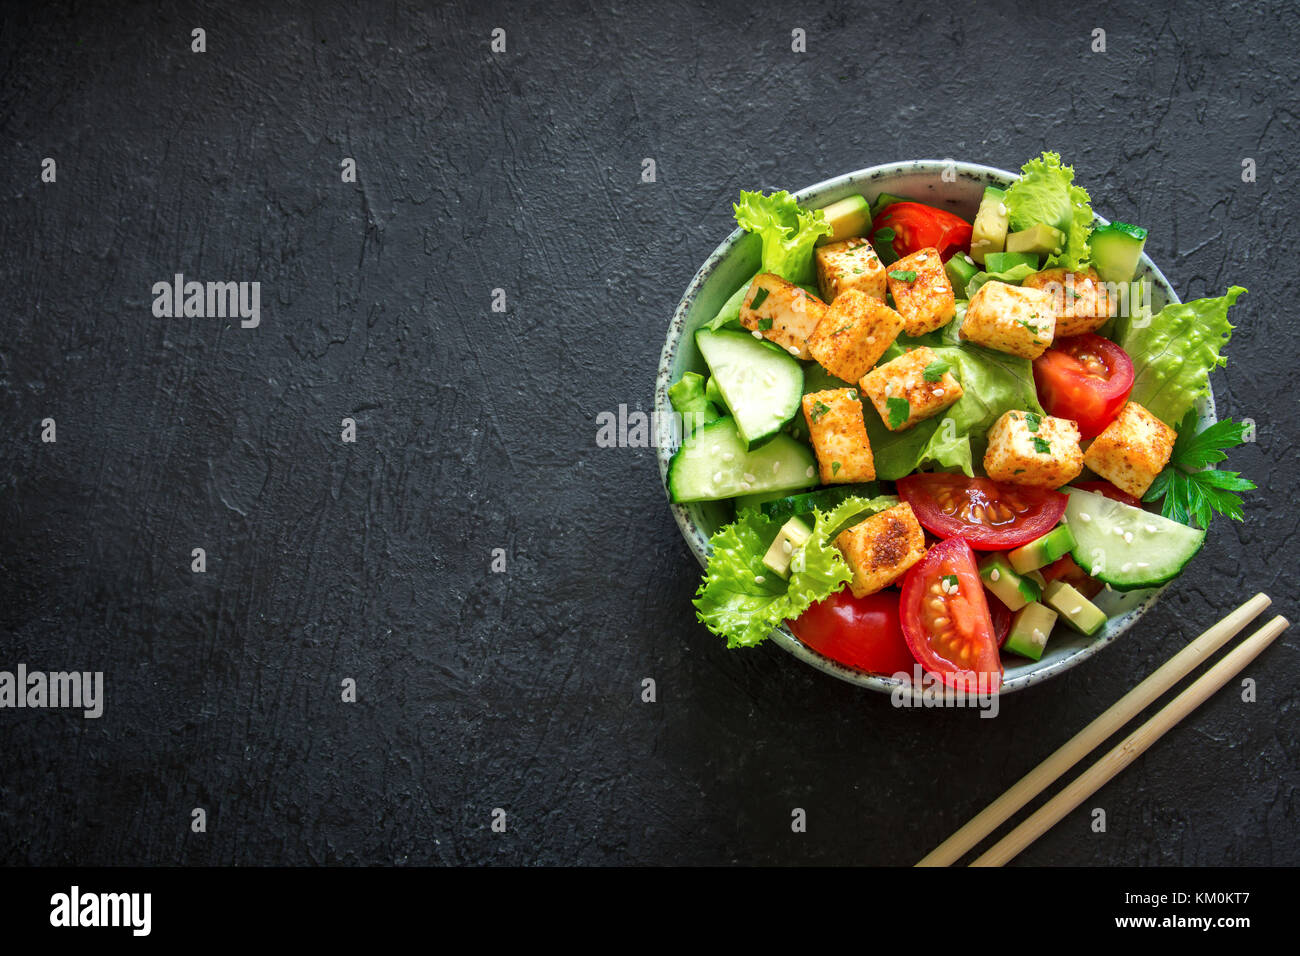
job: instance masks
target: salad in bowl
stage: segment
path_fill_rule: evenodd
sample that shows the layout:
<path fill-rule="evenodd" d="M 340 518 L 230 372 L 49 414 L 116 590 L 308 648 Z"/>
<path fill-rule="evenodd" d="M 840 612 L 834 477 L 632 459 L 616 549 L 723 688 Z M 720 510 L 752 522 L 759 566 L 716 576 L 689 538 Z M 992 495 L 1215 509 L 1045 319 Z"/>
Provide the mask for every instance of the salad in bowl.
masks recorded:
<path fill-rule="evenodd" d="M 884 691 L 925 677 L 979 694 L 1017 689 L 1071 665 L 1118 635 L 1198 553 L 1214 513 L 1241 520 L 1246 478 L 1212 467 L 1246 436 L 1246 424 L 1215 418 L 1209 379 L 1230 336 L 1229 309 L 1245 289 L 1182 304 L 1144 252 L 1146 229 L 1097 217 L 1072 168 L 1050 151 L 1014 173 L 946 161 L 865 170 L 798 195 L 743 192 L 734 208 L 739 228 L 701 269 L 678 310 L 664 355 L 657 395 L 661 465 L 667 496 L 706 571 L 693 602 L 700 622 L 734 648 L 772 640 L 837 676 Z"/>

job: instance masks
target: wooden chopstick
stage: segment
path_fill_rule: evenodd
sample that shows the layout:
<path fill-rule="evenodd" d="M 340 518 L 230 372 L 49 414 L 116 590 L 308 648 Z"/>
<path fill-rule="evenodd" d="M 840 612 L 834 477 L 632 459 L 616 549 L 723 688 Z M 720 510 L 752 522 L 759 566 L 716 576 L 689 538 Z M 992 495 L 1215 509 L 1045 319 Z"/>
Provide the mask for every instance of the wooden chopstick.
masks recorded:
<path fill-rule="evenodd" d="M 1272 603 L 1267 595 L 1259 593 L 1208 629 L 1130 691 L 919 862 L 916 866 L 949 866 L 958 860 L 1026 804 L 1226 643 Z"/>
<path fill-rule="evenodd" d="M 1001 866 L 1010 860 L 1131 763 L 1170 729 L 1226 684 L 1284 631 L 1291 624 L 1279 614 L 1235 648 L 1196 681 L 985 853 L 973 862 L 972 866 Z"/>

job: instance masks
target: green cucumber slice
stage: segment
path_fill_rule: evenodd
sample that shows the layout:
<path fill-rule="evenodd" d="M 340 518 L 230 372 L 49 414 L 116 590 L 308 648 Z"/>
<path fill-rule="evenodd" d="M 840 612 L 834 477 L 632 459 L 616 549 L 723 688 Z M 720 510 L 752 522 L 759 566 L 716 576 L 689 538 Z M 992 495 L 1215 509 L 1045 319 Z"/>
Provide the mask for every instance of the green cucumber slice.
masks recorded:
<path fill-rule="evenodd" d="M 672 502 L 716 500 L 769 491 L 795 490 L 815 486 L 819 481 L 815 459 L 809 447 L 781 433 L 760 448 L 750 451 L 739 435 L 733 418 L 725 417 L 698 429 L 684 441 L 670 462 L 667 478 L 668 491 Z"/>
<path fill-rule="evenodd" d="M 800 411 L 803 386 L 803 371 L 798 361 L 778 347 L 748 333 L 723 330 L 715 332 L 703 329 L 696 333 L 696 343 L 709 368 L 727 407 L 734 417 L 737 432 L 750 449 L 777 435 L 783 425 Z"/>
<path fill-rule="evenodd" d="M 870 499 L 880 494 L 879 486 L 873 482 L 838 486 L 809 493 L 778 498 L 761 503 L 760 508 L 765 515 L 776 520 L 783 520 L 790 517 L 811 514 L 814 510 L 829 511 L 847 499 L 856 496 Z"/>
<path fill-rule="evenodd" d="M 1134 278 L 1148 233 L 1146 229 L 1121 222 L 1113 222 L 1093 230 L 1089 239 L 1091 263 L 1104 282 L 1127 283 Z"/>
<path fill-rule="evenodd" d="M 1176 577 L 1203 545 L 1206 532 L 1090 492 L 1067 487 L 1069 498 L 1064 518 L 1077 542 L 1071 553 L 1075 561 L 1086 573 L 1120 591 L 1158 586 Z"/>

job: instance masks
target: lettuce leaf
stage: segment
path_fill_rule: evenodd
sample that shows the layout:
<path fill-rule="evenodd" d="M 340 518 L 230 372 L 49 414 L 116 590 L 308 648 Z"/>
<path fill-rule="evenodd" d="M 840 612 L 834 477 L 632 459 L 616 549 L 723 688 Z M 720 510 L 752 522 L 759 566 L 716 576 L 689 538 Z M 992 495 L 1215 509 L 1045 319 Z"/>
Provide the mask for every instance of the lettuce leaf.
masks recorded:
<path fill-rule="evenodd" d="M 762 642 L 785 620 L 797 617 L 812 604 L 843 588 L 853 575 L 833 542 L 835 533 L 852 519 L 876 513 L 899 503 L 895 496 L 880 496 L 870 499 L 850 497 L 829 512 L 817 512 L 812 535 L 801 551 L 802 560 L 793 562 L 789 581 L 782 580 L 763 565 L 762 559 L 784 522 L 750 511 L 720 529 L 711 537 L 711 554 L 705 575 L 694 600 L 698 619 L 714 633 L 727 639 L 729 648 L 753 646 Z"/>
<path fill-rule="evenodd" d="M 1043 222 L 1066 234 L 1066 243 L 1061 254 L 1048 257 L 1044 268 L 1058 267 L 1080 269 L 1088 262 L 1090 253 L 1088 242 L 1093 220 L 1089 193 L 1075 184 L 1073 167 L 1062 165 L 1060 155 L 1054 152 L 1044 152 L 1041 157 L 1022 165 L 1022 177 L 1008 188 L 1004 200 L 1009 215 L 1010 231 L 1021 231 Z"/>
<path fill-rule="evenodd" d="M 895 480 L 926 466 L 946 471 L 957 469 L 972 477 L 976 463 L 982 461 L 988 428 L 1007 410 L 1022 410 L 1042 413 L 1033 380 L 1030 361 L 970 344 L 946 344 L 942 338 L 926 342 L 940 360 L 948 362 L 963 389 L 963 397 L 944 413 L 901 432 L 889 432 L 873 406 L 864 407 L 864 418 L 879 480 Z M 943 336 L 943 329 L 931 335 Z"/>
<path fill-rule="evenodd" d="M 1235 327 L 1227 319 L 1228 310 L 1247 289 L 1233 285 L 1223 297 L 1204 298 L 1180 304 L 1170 303 L 1153 317 L 1145 318 L 1141 323 L 1131 320 L 1117 330 L 1116 340 L 1133 361 L 1135 378 L 1130 398 L 1172 427 L 1178 427 L 1199 397 L 1208 391 L 1210 371 L 1227 363 L 1221 352 Z"/>
<path fill-rule="evenodd" d="M 817 237 L 831 234 L 832 230 L 823 210 L 803 210 L 788 192 L 782 191 L 766 196 L 757 192 L 742 191 L 739 203 L 733 206 L 737 223 L 746 230 L 758 234 L 762 242 L 761 271 L 778 275 L 790 282 L 802 285 L 815 282 L 813 248 Z"/>

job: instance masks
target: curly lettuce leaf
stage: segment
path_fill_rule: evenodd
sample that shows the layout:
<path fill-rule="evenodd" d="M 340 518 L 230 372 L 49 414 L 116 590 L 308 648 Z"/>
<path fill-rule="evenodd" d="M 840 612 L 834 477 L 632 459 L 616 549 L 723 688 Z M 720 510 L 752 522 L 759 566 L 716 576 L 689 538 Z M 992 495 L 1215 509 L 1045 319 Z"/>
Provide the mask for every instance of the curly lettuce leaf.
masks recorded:
<path fill-rule="evenodd" d="M 1221 352 L 1235 327 L 1227 319 L 1228 310 L 1247 289 L 1233 285 L 1224 296 L 1167 304 L 1156 316 L 1128 322 L 1118 333 L 1116 340 L 1133 361 L 1135 378 L 1130 400 L 1140 404 L 1170 426 L 1177 427 L 1200 397 L 1208 391 L 1210 371 L 1227 363 Z"/>
<path fill-rule="evenodd" d="M 813 247 L 819 237 L 831 234 L 832 229 L 823 211 L 802 209 L 788 192 L 782 191 L 766 196 L 757 192 L 742 191 L 739 203 L 733 206 L 737 223 L 746 230 L 758 234 L 762 243 L 761 263 L 763 272 L 773 273 L 797 285 L 815 282 Z"/>
<path fill-rule="evenodd" d="M 852 518 L 872 514 L 899 503 L 892 495 L 869 499 L 857 497 L 847 499 L 828 513 L 817 512 L 812 535 L 793 561 L 789 581 L 784 581 L 761 562 L 783 523 L 756 512 L 747 512 L 717 531 L 710 540 L 712 551 L 705 575 L 694 600 L 698 619 L 712 632 L 726 638 L 729 648 L 759 645 L 783 621 L 797 617 L 812 604 L 843 588 L 853 576 L 833 542 L 835 533 Z"/>
<path fill-rule="evenodd" d="M 1089 261 L 1090 251 L 1088 242 L 1093 220 L 1089 194 L 1083 188 L 1073 184 L 1074 172 L 1072 166 L 1062 166 L 1059 153 L 1046 152 L 1022 166 L 1022 177 L 1006 190 L 1004 201 L 1009 215 L 1010 231 L 1021 231 L 1043 222 L 1066 234 L 1066 243 L 1060 254 L 1048 257 L 1044 268 L 1059 267 L 1079 270 Z"/>
<path fill-rule="evenodd" d="M 873 406 L 864 407 L 864 418 L 879 480 L 895 480 L 924 467 L 961 471 L 973 477 L 976 462 L 982 461 L 988 428 L 1006 411 L 1021 410 L 1041 413 L 1029 360 L 969 344 L 946 344 L 941 329 L 939 339 L 927 342 L 939 360 L 947 362 L 964 390 L 962 398 L 941 415 L 926 420 L 903 432 L 890 432 Z M 893 357 L 887 351 L 884 361 Z"/>

